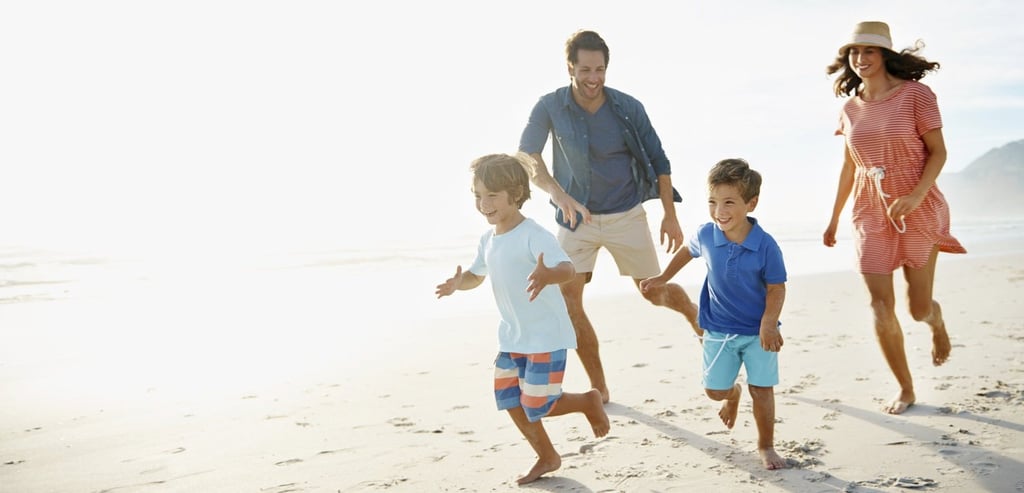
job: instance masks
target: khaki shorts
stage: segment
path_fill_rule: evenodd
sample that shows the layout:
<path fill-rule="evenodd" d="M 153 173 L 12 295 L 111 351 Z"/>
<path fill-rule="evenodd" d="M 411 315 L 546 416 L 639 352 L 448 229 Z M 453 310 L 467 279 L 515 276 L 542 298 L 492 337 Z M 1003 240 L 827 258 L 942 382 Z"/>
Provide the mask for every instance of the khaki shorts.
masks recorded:
<path fill-rule="evenodd" d="M 642 205 L 638 205 L 627 212 L 608 214 L 593 214 L 591 224 L 580 224 L 574 232 L 559 226 L 558 240 L 573 262 L 577 273 L 593 273 L 600 248 L 604 247 L 610 252 L 619 270 L 620 275 L 640 279 L 656 276 L 661 273 L 656 250 L 647 219 L 646 212 Z"/>

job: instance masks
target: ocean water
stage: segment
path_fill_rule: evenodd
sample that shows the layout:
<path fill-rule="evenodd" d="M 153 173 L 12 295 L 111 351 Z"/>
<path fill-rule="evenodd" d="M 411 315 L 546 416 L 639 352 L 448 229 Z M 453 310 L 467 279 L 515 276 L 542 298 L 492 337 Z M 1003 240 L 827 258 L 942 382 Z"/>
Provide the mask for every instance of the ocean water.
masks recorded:
<path fill-rule="evenodd" d="M 368 241 L 319 245 L 291 250 L 263 251 L 252 249 L 177 252 L 107 251 L 90 248 L 12 245 L 0 246 L 0 381 L 0 390 L 13 386 L 36 397 L 72 399 L 87 394 L 170 387 L 190 393 L 281 382 L 324 371 L 351 368 L 350 379 L 392 353 L 430 350 L 436 335 L 425 329 L 456 315 L 495 313 L 488 285 L 439 300 L 433 295 L 435 286 L 472 261 L 480 227 L 469 228 L 446 239 L 419 237 L 373 244 Z M 818 224 L 774 224 L 770 230 L 783 248 L 790 276 L 853 269 L 854 253 L 848 236 L 840 236 L 837 248 L 823 248 Z M 1024 250 L 1024 221 L 975 220 L 955 222 L 954 232 L 973 255 L 987 255 Z M 588 298 L 634 292 L 633 283 L 618 275 L 610 256 L 602 254 L 587 294 Z M 695 295 L 704 274 L 701 262 L 693 262 L 676 279 Z M 489 316 L 480 333 L 492 338 L 495 322 Z M 33 374 L 39 381 L 15 383 L 14 375 Z M 940 264 L 964 256 L 944 255 Z M 663 266 L 670 255 L 662 251 Z M 57 369 L 75 368 L 70 374 Z"/>

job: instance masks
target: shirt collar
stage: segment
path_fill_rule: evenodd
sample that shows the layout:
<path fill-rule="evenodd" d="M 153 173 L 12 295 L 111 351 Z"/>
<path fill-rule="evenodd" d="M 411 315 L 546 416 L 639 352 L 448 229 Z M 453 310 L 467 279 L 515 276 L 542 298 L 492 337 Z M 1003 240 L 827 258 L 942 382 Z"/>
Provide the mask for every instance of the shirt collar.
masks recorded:
<path fill-rule="evenodd" d="M 764 231 L 759 225 L 756 218 L 747 215 L 747 220 L 752 224 L 752 228 L 744 240 L 741 246 L 748 250 L 754 251 L 758 250 L 764 236 Z M 721 247 L 732 242 L 725 237 L 724 233 L 716 226 L 713 233 L 715 247 Z"/>

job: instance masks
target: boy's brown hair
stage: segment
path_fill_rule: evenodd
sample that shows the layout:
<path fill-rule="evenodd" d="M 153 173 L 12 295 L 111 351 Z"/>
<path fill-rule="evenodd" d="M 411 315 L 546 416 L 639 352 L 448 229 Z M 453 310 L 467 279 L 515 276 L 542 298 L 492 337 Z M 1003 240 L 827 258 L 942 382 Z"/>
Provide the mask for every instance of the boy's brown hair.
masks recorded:
<path fill-rule="evenodd" d="M 758 172 L 750 168 L 748 163 L 744 160 L 739 158 L 732 158 L 722 160 L 715 164 L 708 174 L 708 186 L 709 190 L 715 186 L 725 184 L 737 187 L 743 200 L 748 203 L 755 197 L 759 196 L 762 179 Z"/>
<path fill-rule="evenodd" d="M 520 210 L 526 200 L 530 199 L 530 180 L 527 170 L 528 164 L 526 160 L 533 160 L 529 156 L 523 153 L 518 153 L 514 156 L 506 154 L 492 154 L 479 157 L 472 162 L 470 168 L 473 173 L 473 182 L 480 181 L 489 190 L 493 192 L 506 191 Z"/>

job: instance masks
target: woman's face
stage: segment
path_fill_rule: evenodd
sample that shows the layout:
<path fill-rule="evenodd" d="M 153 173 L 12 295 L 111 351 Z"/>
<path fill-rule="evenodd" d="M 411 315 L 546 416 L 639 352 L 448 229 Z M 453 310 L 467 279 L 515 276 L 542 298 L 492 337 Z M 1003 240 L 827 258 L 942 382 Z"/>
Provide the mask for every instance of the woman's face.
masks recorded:
<path fill-rule="evenodd" d="M 848 55 L 848 62 L 850 66 L 861 79 L 867 79 L 877 75 L 884 74 L 886 70 L 882 50 L 884 49 L 873 46 L 867 46 L 855 45 L 849 48 Z"/>

